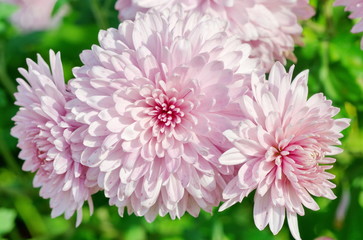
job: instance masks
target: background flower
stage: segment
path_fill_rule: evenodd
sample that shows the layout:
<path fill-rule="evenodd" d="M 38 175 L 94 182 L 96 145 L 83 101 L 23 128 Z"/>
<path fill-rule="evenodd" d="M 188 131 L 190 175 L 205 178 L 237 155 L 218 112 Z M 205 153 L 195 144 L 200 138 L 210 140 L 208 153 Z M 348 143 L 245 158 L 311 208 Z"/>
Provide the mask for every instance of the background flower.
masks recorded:
<path fill-rule="evenodd" d="M 80 55 L 84 66 L 74 69 L 75 79 L 70 83 L 71 89 L 77 98 L 70 105 L 77 121 L 83 124 L 79 131 L 84 137 L 84 148 L 79 157 L 82 164 L 92 167 L 98 166 L 101 171 L 98 181 L 100 187 L 105 189 L 105 195 L 110 198 L 110 204 L 118 206 L 120 215 L 128 208 L 128 212 L 144 217 L 151 222 L 158 214 L 163 216 L 169 213 L 172 218 L 180 218 L 187 210 L 192 216 L 197 216 L 201 208 L 209 212 L 220 203 L 223 188 L 233 173 L 233 167 L 223 166 L 218 162 L 218 157 L 230 146 L 221 132 L 234 126 L 241 113 L 237 101 L 247 88 L 251 71 L 257 67 L 257 61 L 249 58 L 250 48 L 235 37 L 228 37 L 225 32 L 226 22 L 196 13 L 186 13 L 177 8 L 172 11 L 159 12 L 153 11 L 138 15 L 135 21 L 125 21 L 117 28 L 99 32 L 100 47 L 94 46 Z"/>
<path fill-rule="evenodd" d="M 159 10 L 169 8 L 179 3 L 187 10 L 194 10 L 202 13 L 206 13 L 229 21 L 229 31 L 239 36 L 244 43 L 248 43 L 253 47 L 252 56 L 260 58 L 267 72 L 276 60 L 286 63 L 286 58 L 295 61 L 296 57 L 293 53 L 295 43 L 302 45 L 301 35 L 302 29 L 297 20 L 310 18 L 314 13 L 313 8 L 309 5 L 307 0 L 246 0 L 225 1 L 205 0 L 185 0 L 181 1 L 171 0 L 166 1 L 118 0 L 115 6 L 119 13 L 119 17 L 121 20 L 134 18 L 137 12 L 145 12 L 151 8 Z"/>
<path fill-rule="evenodd" d="M 363 17 L 363 2 L 360 0 L 336 0 L 334 4 L 336 6 L 345 6 L 345 11 L 348 11 L 352 13 L 348 16 L 353 19 L 360 18 L 360 19 L 352 29 L 351 32 L 354 33 L 358 33 L 363 31 L 363 22 L 361 18 Z M 361 49 L 363 49 L 363 39 L 362 37 L 361 44 Z"/>
<path fill-rule="evenodd" d="M 18 91 L 15 95 L 16 99 L 15 104 L 21 107 L 18 112 L 14 117 L 15 125 L 11 132 L 13 136 L 17 137 L 19 141 L 18 146 L 21 150 L 19 157 L 25 161 L 23 165 L 23 170 L 27 171 L 36 172 L 33 183 L 34 187 L 41 187 L 40 194 L 43 198 L 50 198 L 50 205 L 52 209 L 52 217 L 58 216 L 64 213 L 66 219 L 70 218 L 77 210 L 77 221 L 76 225 L 79 225 L 82 219 L 82 208 L 84 201 L 88 200 L 92 211 L 93 206 L 91 196 L 91 194 L 97 190 L 97 187 L 91 187 L 87 186 L 86 176 L 88 168 L 74 161 L 71 154 L 69 140 L 73 129 L 72 122 L 68 122 L 66 118 L 67 112 L 65 108 L 66 101 L 72 98 L 65 85 L 62 65 L 59 52 L 55 55 L 53 51 L 50 51 L 50 68 L 38 54 L 38 64 L 28 59 L 27 62 L 29 70 L 19 69 L 20 72 L 27 81 L 19 78 L 17 80 L 19 84 Z"/>
<path fill-rule="evenodd" d="M 308 91 L 307 82 L 308 78 L 307 71 L 300 73 L 291 84 L 293 66 L 287 74 L 281 63 L 276 63 L 271 70 L 268 81 L 264 79 L 253 76 L 251 85 L 252 91 L 250 96 L 245 95 L 241 104 L 241 108 L 247 118 L 240 123 L 238 129 L 225 131 L 225 135 L 235 146 L 225 152 L 220 159 L 221 163 L 227 165 L 239 165 L 238 175 L 224 189 L 223 196 L 227 201 L 221 206 L 220 210 L 224 210 L 237 202 L 241 202 L 248 194 L 255 190 L 254 202 L 254 218 L 256 226 L 261 230 L 269 225 L 272 232 L 276 234 L 280 231 L 286 215 L 291 232 L 295 239 L 300 239 L 297 222 L 297 214 L 304 215 L 304 206 L 313 210 L 319 210 L 318 206 L 311 195 L 332 199 L 336 198 L 331 189 L 336 186 L 329 181 L 335 176 L 325 171 L 331 168 L 335 159 L 326 156 L 339 154 L 342 150 L 334 146 L 342 144 L 338 139 L 343 136 L 340 132 L 349 125 L 349 119 L 332 119 L 340 110 L 332 106 L 332 102 L 328 100 L 321 94 L 316 94 L 307 99 Z"/>
<path fill-rule="evenodd" d="M 67 12 L 68 10 L 67 6 L 63 5 L 57 12 L 53 17 L 52 15 L 53 9 L 57 1 L 58 0 L 0 0 L 0 4 L 2 2 L 13 4 L 18 6 L 18 10 L 11 16 L 11 20 L 16 26 L 22 30 L 27 31 L 42 30 L 50 28 L 55 27 Z"/>

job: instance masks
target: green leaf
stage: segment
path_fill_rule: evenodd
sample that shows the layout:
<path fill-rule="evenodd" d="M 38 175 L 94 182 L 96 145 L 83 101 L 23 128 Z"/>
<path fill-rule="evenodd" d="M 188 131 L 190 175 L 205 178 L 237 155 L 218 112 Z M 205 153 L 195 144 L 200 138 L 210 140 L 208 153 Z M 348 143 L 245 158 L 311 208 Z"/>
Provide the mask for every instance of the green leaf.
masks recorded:
<path fill-rule="evenodd" d="M 359 198 L 358 199 L 359 204 L 363 209 L 363 192 L 362 190 L 359 194 Z"/>
<path fill-rule="evenodd" d="M 67 0 L 57 0 L 52 12 L 52 16 L 56 15 L 56 14 L 62 7 L 63 6 L 69 1 Z"/>
<path fill-rule="evenodd" d="M 2 89 L 0 89 L 0 108 L 2 108 L 6 106 L 8 102 L 8 101 L 5 91 Z"/>
<path fill-rule="evenodd" d="M 12 4 L 2 3 L 0 3 L 0 20 L 5 19 L 11 16 L 12 14 L 18 7 Z"/>
<path fill-rule="evenodd" d="M 1 221 L 0 228 L 0 235 L 3 235 L 10 232 L 14 228 L 15 224 L 16 213 L 13 209 L 1 208 L 0 209 L 0 217 Z"/>
<path fill-rule="evenodd" d="M 143 240 L 147 239 L 145 229 L 141 228 L 143 227 L 137 226 L 139 227 L 133 227 L 127 230 L 127 232 L 125 234 L 125 240 Z"/>

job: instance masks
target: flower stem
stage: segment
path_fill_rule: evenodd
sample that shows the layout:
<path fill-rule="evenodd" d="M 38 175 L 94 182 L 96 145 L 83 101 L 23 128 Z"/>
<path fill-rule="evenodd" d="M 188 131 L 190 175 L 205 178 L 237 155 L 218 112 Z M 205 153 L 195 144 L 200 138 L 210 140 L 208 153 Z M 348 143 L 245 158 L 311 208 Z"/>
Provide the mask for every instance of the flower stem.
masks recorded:
<path fill-rule="evenodd" d="M 5 45 L 3 41 L 0 41 L 0 82 L 4 87 L 13 100 L 14 100 L 14 95 L 13 95 L 16 91 L 16 86 L 11 79 L 8 74 L 6 68 L 5 49 Z"/>
<path fill-rule="evenodd" d="M 99 0 L 91 0 L 91 8 L 94 16 L 96 20 L 98 26 L 102 29 L 106 29 L 108 26 L 107 20 L 105 16 L 104 12 L 102 9 L 105 7 L 101 6 Z"/>
<path fill-rule="evenodd" d="M 21 173 L 20 168 L 18 164 L 16 159 L 13 156 L 10 150 L 9 149 L 8 145 L 5 141 L 3 137 L 4 134 L 1 128 L 0 131 L 0 153 L 4 159 L 7 165 L 14 173 L 19 174 Z"/>
<path fill-rule="evenodd" d="M 32 201 L 28 196 L 23 195 L 16 198 L 14 203 L 17 211 L 20 216 L 23 220 L 32 237 L 38 237 L 46 234 L 47 230 L 46 226 L 40 214 L 36 208 L 35 209 L 34 204 Z"/>

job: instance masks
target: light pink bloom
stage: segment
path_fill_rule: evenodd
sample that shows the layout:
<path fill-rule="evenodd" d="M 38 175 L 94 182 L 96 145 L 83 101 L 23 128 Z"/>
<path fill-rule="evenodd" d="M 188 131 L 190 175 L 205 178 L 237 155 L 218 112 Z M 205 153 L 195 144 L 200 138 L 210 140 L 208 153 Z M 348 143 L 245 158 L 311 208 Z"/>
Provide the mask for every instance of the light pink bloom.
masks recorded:
<path fill-rule="evenodd" d="M 18 10 L 11 16 L 11 22 L 15 25 L 20 29 L 25 31 L 29 31 L 42 30 L 55 27 L 67 12 L 68 10 L 67 5 L 65 5 L 59 9 L 55 16 L 52 16 L 52 12 L 55 4 L 57 0 L 0 0 L 0 3 L 3 2 L 9 3 L 18 6 Z"/>
<path fill-rule="evenodd" d="M 187 210 L 192 216 L 197 216 L 201 208 L 209 212 L 220 203 L 223 189 L 233 173 L 235 168 L 219 164 L 218 159 L 222 152 L 231 146 L 221 132 L 234 126 L 241 113 L 237 100 L 246 90 L 250 80 L 250 73 L 255 69 L 257 61 L 249 58 L 250 46 L 240 43 L 239 39 L 233 36 L 229 37 L 225 34 L 226 22 L 196 13 L 183 13 L 179 8 L 162 13 L 154 11 L 138 15 L 135 21 L 124 21 L 118 28 L 100 32 L 99 37 L 100 46 L 93 46 L 91 50 L 84 51 L 81 56 L 84 66 L 74 69 L 75 79 L 70 83 L 71 91 L 79 98 L 70 103 L 74 116 L 83 126 L 77 131 L 84 136 L 83 149 L 79 154 L 80 162 L 91 167 L 98 166 L 101 172 L 98 181 L 100 187 L 104 188 L 106 196 L 110 198 L 110 204 L 117 206 L 122 216 L 126 206 L 129 214 L 134 213 L 138 216 L 144 216 L 149 221 L 153 221 L 158 214 L 163 216 L 169 213 L 172 218 L 180 218 Z"/>
<path fill-rule="evenodd" d="M 77 210 L 77 227 L 82 219 L 82 208 L 84 201 L 88 200 L 92 211 L 92 206 L 91 195 L 96 189 L 87 186 L 86 177 L 88 167 L 83 166 L 79 163 L 73 161 L 69 143 L 69 138 L 74 128 L 66 119 L 67 111 L 64 104 L 72 97 L 66 88 L 64 81 L 62 65 L 59 53 L 55 55 L 53 51 L 50 51 L 50 68 L 38 54 L 38 64 L 28 59 L 27 62 L 29 70 L 19 69 L 20 72 L 27 81 L 20 78 L 17 80 L 19 84 L 17 93 L 15 94 L 16 100 L 15 104 L 21 107 L 18 112 L 13 118 L 15 125 L 10 133 L 19 139 L 18 146 L 21 150 L 19 157 L 25 161 L 23 165 L 23 170 L 27 171 L 36 172 L 33 183 L 34 187 L 41 187 L 39 195 L 46 199 L 50 198 L 50 205 L 52 209 L 52 217 L 58 216 L 64 213 L 66 219 L 70 218 Z"/>
<path fill-rule="evenodd" d="M 286 63 L 286 58 L 293 60 L 296 59 L 293 53 L 295 43 L 302 45 L 301 37 L 302 29 L 298 22 L 299 19 L 309 19 L 314 13 L 313 8 L 309 5 L 307 0 L 207 0 L 151 0 L 147 1 L 141 0 L 118 0 L 115 6 L 119 11 L 119 16 L 120 20 L 129 19 L 133 19 L 137 11 L 145 12 L 150 8 L 154 8 L 160 11 L 180 3 L 186 10 L 193 10 L 227 20 L 229 23 L 229 30 L 232 34 L 236 34 L 241 38 L 244 43 L 248 43 L 253 47 L 252 56 L 260 58 L 264 65 L 265 70 L 268 71 L 276 60 Z"/>
<path fill-rule="evenodd" d="M 356 33 L 363 32 L 363 19 L 362 21 L 363 15 L 363 1 L 361 0 L 336 0 L 334 4 L 336 6 L 345 6 L 345 11 L 348 11 L 352 13 L 348 16 L 352 19 L 360 18 L 360 21 L 353 27 L 351 31 L 352 33 Z M 363 39 L 362 37 L 361 44 L 361 49 L 363 49 Z"/>
<path fill-rule="evenodd" d="M 332 102 L 328 100 L 321 94 L 315 94 L 307 100 L 308 92 L 307 82 L 308 78 L 308 71 L 301 72 L 292 82 L 293 66 L 287 74 L 281 63 L 276 63 L 271 70 L 268 81 L 253 75 L 251 87 L 252 93 L 244 95 L 241 105 L 245 118 L 237 129 L 224 131 L 225 136 L 233 143 L 234 147 L 225 152 L 220 158 L 220 162 L 225 165 L 239 165 L 238 175 L 229 182 L 223 193 L 223 197 L 227 201 L 220 207 L 221 211 L 238 202 L 255 190 L 254 220 L 257 227 L 261 230 L 269 224 L 272 232 L 276 234 L 280 231 L 286 215 L 291 232 L 295 239 L 300 239 L 297 222 L 297 214 L 304 215 L 304 206 L 313 210 L 319 210 L 318 206 L 310 195 L 321 196 L 334 200 L 335 196 L 331 189 L 336 186 L 328 180 L 335 176 L 324 171 L 331 168 L 335 159 L 326 156 L 338 154 L 342 151 L 339 147 L 332 146 L 341 144 L 338 139 L 343 136 L 340 132 L 349 125 L 349 119 L 332 119 L 340 110 L 332 106 Z"/>

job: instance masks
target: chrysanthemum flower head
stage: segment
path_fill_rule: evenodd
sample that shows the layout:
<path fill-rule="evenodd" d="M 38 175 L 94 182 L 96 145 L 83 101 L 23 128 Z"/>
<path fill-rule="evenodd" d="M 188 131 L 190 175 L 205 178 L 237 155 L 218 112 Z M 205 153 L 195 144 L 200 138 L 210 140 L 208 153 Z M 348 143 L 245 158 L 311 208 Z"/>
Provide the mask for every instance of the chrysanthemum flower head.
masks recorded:
<path fill-rule="evenodd" d="M 237 100 L 249 86 L 250 74 L 257 66 L 257 61 L 249 58 L 250 46 L 241 43 L 238 38 L 225 34 L 226 25 L 224 21 L 196 13 L 186 13 L 177 8 L 165 12 L 150 11 L 145 14 L 139 14 L 134 21 L 124 21 L 118 28 L 100 32 L 99 37 L 100 46 L 93 46 L 92 50 L 86 50 L 80 55 L 84 66 L 74 69 L 75 79 L 70 83 L 71 89 L 77 98 L 70 103 L 76 121 L 84 125 L 77 130 L 83 137 L 83 151 L 78 151 L 81 164 L 99 168 L 101 172 L 98 180 L 99 186 L 105 189 L 105 195 L 110 198 L 110 203 L 117 206 L 121 216 L 126 206 L 129 213 L 134 213 L 139 216 L 145 216 L 148 221 L 152 221 L 158 214 L 162 216 L 169 214 L 173 218 L 179 218 L 187 211 L 194 216 L 198 215 L 201 208 L 208 211 L 219 204 L 226 182 L 233 173 L 233 167 L 223 166 L 218 162 L 219 155 L 230 146 L 221 132 L 234 126 L 241 113 Z"/>
<path fill-rule="evenodd" d="M 336 6 L 345 6 L 345 11 L 348 11 L 352 13 L 348 16 L 352 19 L 360 18 L 361 20 L 353 27 L 351 31 L 352 33 L 356 33 L 363 32 L 363 19 L 362 21 L 363 15 L 363 1 L 361 0 L 336 0 L 334 4 Z M 362 37 L 361 44 L 361 49 L 363 49 L 363 39 Z"/>
<path fill-rule="evenodd" d="M 226 0 L 222 1 L 208 0 L 168 0 L 164 1 L 156 0 L 145 1 L 141 0 L 118 0 L 115 7 L 119 10 L 119 17 L 121 20 L 134 18 L 137 12 L 145 12 L 151 8 L 159 10 L 170 8 L 177 4 L 181 4 L 185 10 L 190 10 L 197 11 L 203 14 L 209 14 L 226 20 L 229 24 L 228 31 L 233 34 L 237 34 L 244 43 L 248 43 L 253 47 L 252 56 L 256 57 L 261 59 L 266 71 L 268 71 L 276 60 L 286 63 L 286 58 L 296 60 L 293 52 L 295 43 L 302 44 L 301 35 L 302 29 L 297 20 L 310 18 L 314 13 L 313 9 L 306 0 Z"/>
<path fill-rule="evenodd" d="M 239 168 L 237 176 L 229 182 L 223 193 L 225 202 L 219 210 L 223 210 L 240 201 L 255 189 L 254 202 L 254 218 L 256 226 L 261 230 L 268 225 L 274 234 L 279 233 L 286 215 L 291 232 L 295 239 L 300 239 L 297 222 L 297 214 L 304 215 L 304 206 L 313 210 L 318 210 L 318 206 L 311 195 L 332 199 L 336 198 L 331 189 L 336 186 L 328 180 L 335 177 L 326 171 L 331 168 L 335 160 L 329 156 L 340 153 L 341 149 L 333 145 L 340 145 L 341 131 L 349 125 L 349 119 L 332 119 L 340 110 L 332 106 L 332 102 L 328 100 L 320 93 L 307 98 L 308 94 L 307 80 L 309 75 L 307 71 L 300 73 L 292 82 L 293 66 L 287 74 L 281 63 L 276 63 L 271 70 L 268 81 L 263 78 L 252 76 L 251 93 L 243 96 L 241 107 L 245 117 L 238 128 L 225 131 L 225 136 L 233 143 L 234 147 L 225 152 L 220 159 L 221 163 L 227 165 L 237 165 Z"/>
<path fill-rule="evenodd" d="M 65 106 L 66 102 L 72 97 L 66 88 L 63 75 L 63 70 L 60 55 L 50 51 L 50 68 L 44 60 L 38 55 L 38 64 L 29 59 L 26 61 L 30 70 L 18 69 L 26 80 L 19 78 L 17 80 L 19 84 L 18 91 L 15 95 L 16 100 L 15 104 L 21 107 L 18 112 L 13 118 L 15 124 L 11 132 L 13 136 L 19 138 L 18 146 L 21 150 L 19 157 L 25 161 L 23 165 L 23 170 L 27 171 L 36 172 L 33 183 L 34 187 L 41 187 L 40 191 L 40 195 L 46 199 L 50 198 L 50 205 L 52 209 L 52 217 L 58 216 L 64 213 L 67 220 L 77 211 L 77 227 L 82 219 L 82 207 L 84 202 L 88 200 L 92 211 L 92 207 L 91 194 L 97 190 L 97 187 L 89 187 L 87 183 L 87 172 L 89 168 L 82 165 L 74 161 L 72 157 L 69 138 L 75 126 L 68 122 L 66 117 L 67 113 Z"/>

